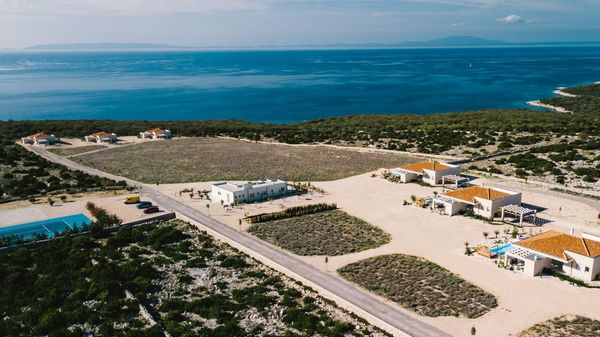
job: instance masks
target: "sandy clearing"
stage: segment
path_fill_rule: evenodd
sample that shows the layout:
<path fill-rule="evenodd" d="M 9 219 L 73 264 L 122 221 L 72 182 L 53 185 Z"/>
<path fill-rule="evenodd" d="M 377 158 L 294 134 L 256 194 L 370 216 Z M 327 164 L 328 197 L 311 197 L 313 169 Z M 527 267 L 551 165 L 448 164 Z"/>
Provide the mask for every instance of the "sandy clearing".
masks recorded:
<path fill-rule="evenodd" d="M 500 307 L 477 319 L 447 317 L 441 318 L 428 318 L 409 313 L 456 336 L 470 336 L 470 327 L 475 326 L 479 335 L 493 337 L 512 335 L 539 322 L 564 314 L 578 314 L 600 320 L 600 302 L 596 301 L 597 290 L 574 287 L 554 278 L 530 278 L 518 273 L 497 268 L 492 262 L 476 256 L 467 257 L 463 254 L 465 240 L 473 244 L 483 240 L 482 232 L 487 231 L 492 238 L 494 229 L 502 230 L 508 226 L 494 226 L 475 220 L 458 216 L 452 217 L 444 216 L 413 206 L 402 206 L 403 200 L 409 200 L 411 195 L 430 196 L 436 191 L 441 192 L 442 188 L 430 188 L 412 184 L 396 184 L 364 174 L 355 177 L 329 182 L 314 183 L 326 191 L 325 195 L 315 194 L 291 197 L 270 202 L 241 206 L 227 212 L 218 204 L 211 204 L 210 216 L 239 230 L 238 221 L 245 213 L 252 214 L 275 211 L 285 207 L 318 202 L 335 202 L 345 211 L 378 226 L 393 236 L 389 244 L 370 250 L 342 256 L 329 257 L 327 265 L 323 256 L 298 257 L 337 277 L 336 269 L 350 263 L 366 258 L 383 254 L 400 253 L 422 256 L 452 271 L 497 296 Z M 568 231 L 572 226 L 578 234 L 583 230 L 600 234 L 596 218 L 597 212 L 593 207 L 573 200 L 528 191 L 524 193 L 524 202 L 546 208 L 538 216 L 554 221 L 543 226 L 543 230 L 556 229 Z M 187 192 L 179 196 L 178 192 L 185 188 L 210 189 L 210 183 L 160 185 L 160 191 L 207 214 L 206 202 L 196 197 L 191 200 Z M 240 230 L 246 230 L 248 225 L 244 224 Z"/>

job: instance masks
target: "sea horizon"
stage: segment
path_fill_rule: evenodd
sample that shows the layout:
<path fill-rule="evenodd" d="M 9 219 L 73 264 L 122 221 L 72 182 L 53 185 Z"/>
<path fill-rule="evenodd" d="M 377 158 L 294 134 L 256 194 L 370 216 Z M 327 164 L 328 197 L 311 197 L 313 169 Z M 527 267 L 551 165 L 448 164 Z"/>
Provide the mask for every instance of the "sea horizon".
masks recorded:
<path fill-rule="evenodd" d="M 552 91 L 558 87 L 590 84 L 600 80 L 600 46 L 494 46 L 470 48 L 419 48 L 345 49 L 158 51 L 54 51 L 0 52 L 0 120 L 94 119 L 109 120 L 235 120 L 270 123 L 291 123 L 331 117 L 362 114 L 413 114 L 422 115 L 499 108 L 529 108 L 525 102 L 553 96 Z"/>

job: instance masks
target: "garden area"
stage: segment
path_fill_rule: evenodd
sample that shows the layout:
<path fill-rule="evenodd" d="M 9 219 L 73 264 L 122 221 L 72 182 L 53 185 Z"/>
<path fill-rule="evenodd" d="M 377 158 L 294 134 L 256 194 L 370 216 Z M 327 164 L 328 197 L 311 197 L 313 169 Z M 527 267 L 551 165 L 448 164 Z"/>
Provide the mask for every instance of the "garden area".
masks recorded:
<path fill-rule="evenodd" d="M 580 316 L 565 315 L 537 324 L 530 328 L 520 333 L 517 337 L 595 337 L 600 336 L 600 321 Z"/>
<path fill-rule="evenodd" d="M 272 221 L 264 215 L 252 224 L 248 231 L 263 240 L 302 256 L 317 255 L 335 256 L 348 254 L 378 247 L 390 242 L 391 238 L 389 234 L 359 218 L 350 215 L 338 209 L 303 214 L 296 216 L 276 217 Z"/>
<path fill-rule="evenodd" d="M 9 253 L 0 254 L 0 308 L 3 318 L 0 322 L 0 331 L 7 336 L 164 336 L 167 332 L 172 336 L 271 336 L 275 335 L 298 336 L 381 336 L 388 335 L 321 297 L 311 290 L 254 260 L 187 223 L 177 220 L 172 220 L 120 230 L 113 234 L 65 236 L 34 248 L 21 248 Z"/>
<path fill-rule="evenodd" d="M 240 181 L 269 177 L 292 181 L 316 181 L 335 180 L 363 173 L 383 167 L 393 167 L 412 162 L 413 158 L 399 154 L 371 153 L 325 147 L 288 146 L 288 145 L 256 143 L 228 139 L 210 138 L 189 138 L 185 139 L 174 139 L 168 142 L 151 142 L 82 155 L 73 159 L 81 163 L 111 173 L 131 178 L 146 183 L 178 183 L 204 181 L 233 180 Z"/>
<path fill-rule="evenodd" d="M 427 317 L 449 316 L 475 318 L 482 316 L 498 305 L 496 298 L 491 294 L 476 286 L 438 265 L 419 257 L 399 254 L 393 254 L 370 258 L 353 263 L 338 269 L 338 273 L 344 278 L 365 288 L 377 294 L 393 301 L 405 308 Z"/>

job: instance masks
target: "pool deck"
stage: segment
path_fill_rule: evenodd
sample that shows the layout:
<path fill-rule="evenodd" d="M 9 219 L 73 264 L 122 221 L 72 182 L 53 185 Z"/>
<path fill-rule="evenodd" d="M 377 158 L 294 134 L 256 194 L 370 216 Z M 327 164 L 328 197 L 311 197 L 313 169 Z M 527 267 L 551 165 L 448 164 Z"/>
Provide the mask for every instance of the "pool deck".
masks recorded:
<path fill-rule="evenodd" d="M 40 204 L 35 204 L 27 207 L 11 209 L 0 211 L 0 228 L 16 225 L 73 215 L 81 213 L 93 220 L 92 215 L 87 211 L 85 206 L 88 201 L 95 203 L 99 207 L 104 208 L 108 211 L 117 215 L 125 222 L 129 222 L 149 218 L 157 215 L 155 214 L 145 214 L 134 205 L 126 205 L 122 203 L 125 196 L 115 196 L 117 197 L 97 198 L 82 198 L 76 201 L 63 203 L 59 200 L 52 206 L 46 203 Z M 154 201 L 148 199 L 143 200 Z"/>

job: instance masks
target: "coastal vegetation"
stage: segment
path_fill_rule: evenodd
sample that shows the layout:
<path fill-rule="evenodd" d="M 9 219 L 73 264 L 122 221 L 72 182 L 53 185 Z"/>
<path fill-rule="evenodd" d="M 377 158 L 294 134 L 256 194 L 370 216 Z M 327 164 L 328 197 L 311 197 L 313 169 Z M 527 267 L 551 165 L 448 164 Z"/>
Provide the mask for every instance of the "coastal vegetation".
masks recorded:
<path fill-rule="evenodd" d="M 600 321 L 581 316 L 565 315 L 535 325 L 519 334 L 518 337 L 585 337 L 600 336 Z"/>
<path fill-rule="evenodd" d="M 0 138 L 0 201 L 38 198 L 57 193 L 72 193 L 90 190 L 122 189 L 127 187 L 125 181 L 118 182 L 108 179 L 89 175 L 80 171 L 71 170 L 63 166 L 49 161 L 28 151 L 24 148 L 8 140 Z"/>
<path fill-rule="evenodd" d="M 210 138 L 185 138 L 159 142 L 150 142 L 78 156 L 72 159 L 78 162 L 114 174 L 124 176 L 147 183 L 176 183 L 200 181 L 233 180 L 255 180 L 261 178 L 277 178 L 292 181 L 308 181 L 335 180 L 363 173 L 383 167 L 397 166 L 417 160 L 402 154 L 394 154 L 372 153 L 343 149 L 324 147 L 313 147 L 258 143 L 230 139 Z"/>
<path fill-rule="evenodd" d="M 436 264 L 419 257 L 400 254 L 393 254 L 369 258 L 348 265 L 338 269 L 338 273 L 346 279 L 393 301 L 410 310 L 422 315 L 431 317 L 446 316 L 461 316 L 471 318 L 476 318 L 481 316 L 498 306 L 496 298 L 492 295 Z"/>
<path fill-rule="evenodd" d="M 281 124 L 254 123 L 232 120 L 206 121 L 160 121 L 161 126 L 171 129 L 175 136 L 200 137 L 226 136 L 255 141 L 269 141 L 293 144 L 331 144 L 446 155 L 478 159 L 471 169 L 485 172 L 513 175 L 524 178 L 540 179 L 548 182 L 597 189 L 600 163 L 600 151 L 593 148 L 600 140 L 600 84 L 562 89 L 578 97 L 558 97 L 542 100 L 543 103 L 562 107 L 574 113 L 517 109 L 493 109 L 477 111 L 428 115 L 355 115 L 314 120 L 300 123 Z M 0 132 L 13 139 L 35 132 L 46 131 L 64 137 L 77 137 L 99 130 L 110 130 L 120 135 L 136 135 L 142 130 L 156 126 L 156 122 L 141 121 L 0 121 Z M 206 169 L 207 174 L 192 173 L 185 164 L 175 161 L 182 169 L 178 176 L 182 179 L 169 179 L 159 176 L 148 176 L 131 169 L 131 174 L 146 182 L 180 182 L 192 180 L 231 179 L 254 179 L 272 172 L 278 174 L 274 169 L 256 173 L 241 174 L 230 168 L 221 175 Z M 363 170 L 352 170 L 347 173 L 336 175 L 329 172 L 316 172 L 313 179 L 305 174 L 289 172 L 289 180 L 327 180 L 358 172 Z M 111 150 L 96 158 L 95 166 L 106 164 L 106 160 L 125 157 L 132 154 L 126 150 L 115 152 L 115 157 L 111 157 Z M 156 160 L 146 160 L 141 155 L 131 165 L 152 165 Z M 114 173 L 129 171 L 125 165 L 107 166 Z M 170 153 L 163 150 L 166 145 L 156 145 L 157 151 L 172 160 Z M 335 152 L 315 157 L 322 160 L 336 157 Z M 190 152 L 178 150 L 172 154 L 179 159 Z M 149 151 L 148 146 L 132 148 L 142 153 Z M 561 154 L 560 145 L 572 148 L 565 154 Z M 207 157 L 216 163 L 223 158 L 219 156 Z M 501 162 L 485 160 L 488 155 Z M 150 151 L 148 155 L 154 159 L 156 154 Z M 257 151 L 257 155 L 266 156 L 265 152 Z M 300 155 L 299 161 L 310 162 Z M 524 155 L 510 160 L 511 155 Z M 285 160 L 274 154 L 276 160 Z M 203 155 L 214 155 L 210 153 L 198 152 Z M 253 166 L 261 165 L 253 161 Z M 235 151 L 230 154 L 241 155 Z"/>
<path fill-rule="evenodd" d="M 123 229 L 105 238 L 99 239 L 86 235 L 62 238 L 34 248 L 21 248 L 9 253 L 0 254 L 0 308 L 3 318 L 0 322 L 0 330 L 6 336 L 80 336 L 84 335 L 105 336 L 193 336 L 271 336 L 275 335 L 298 336 L 382 336 L 386 334 L 283 275 L 265 266 L 192 226 L 177 219 L 164 222 Z"/>
<path fill-rule="evenodd" d="M 350 215 L 340 210 L 326 210 L 318 212 L 258 222 L 249 227 L 249 232 L 270 243 L 279 246 L 296 254 L 305 256 L 312 255 L 323 255 L 332 256 L 348 254 L 373 248 L 389 243 L 391 239 L 389 234 L 359 218 Z"/>

